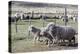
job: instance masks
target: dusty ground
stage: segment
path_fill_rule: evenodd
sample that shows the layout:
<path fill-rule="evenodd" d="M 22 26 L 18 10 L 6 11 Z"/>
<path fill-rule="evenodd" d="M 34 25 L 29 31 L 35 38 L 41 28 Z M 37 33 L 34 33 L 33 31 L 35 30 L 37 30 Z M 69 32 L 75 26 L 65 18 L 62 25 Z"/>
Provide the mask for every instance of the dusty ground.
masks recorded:
<path fill-rule="evenodd" d="M 37 43 L 39 42 L 35 43 L 37 44 L 33 43 L 33 41 L 25 39 L 26 40 L 21 40 L 16 42 L 12 45 L 13 47 L 12 48 L 12 52 L 29 52 L 42 51 L 48 51 L 61 50 L 66 50 L 70 49 L 68 50 L 73 49 L 77 49 L 78 48 L 77 45 L 77 43 L 74 47 L 73 45 L 69 46 L 61 45 L 59 46 L 55 44 L 53 46 L 49 47 L 46 45 L 42 43 Z"/>

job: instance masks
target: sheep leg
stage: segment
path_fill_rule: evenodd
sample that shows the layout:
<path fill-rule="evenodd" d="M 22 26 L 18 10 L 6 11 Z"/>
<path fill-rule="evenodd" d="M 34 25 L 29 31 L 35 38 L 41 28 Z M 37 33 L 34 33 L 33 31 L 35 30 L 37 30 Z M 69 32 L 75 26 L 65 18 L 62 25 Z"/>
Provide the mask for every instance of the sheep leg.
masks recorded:
<path fill-rule="evenodd" d="M 37 40 L 40 41 L 40 37 L 39 36 Z"/>
<path fill-rule="evenodd" d="M 72 44 L 71 43 L 71 40 L 70 39 L 68 45 Z"/>
<path fill-rule="evenodd" d="M 75 43 L 75 36 L 74 38 L 74 45 Z"/>
<path fill-rule="evenodd" d="M 50 40 L 48 40 L 48 47 L 50 47 Z"/>
<path fill-rule="evenodd" d="M 72 38 L 72 39 L 74 43 L 72 44 L 75 44 L 75 37 Z"/>
<path fill-rule="evenodd" d="M 62 40 L 56 36 L 56 42 L 58 46 L 60 44 L 60 40 Z"/>
<path fill-rule="evenodd" d="M 44 40 L 47 42 L 44 44 L 48 45 L 48 40 Z"/>
<path fill-rule="evenodd" d="M 37 37 L 35 35 L 34 40 L 34 44 L 36 44 L 36 41 Z"/>

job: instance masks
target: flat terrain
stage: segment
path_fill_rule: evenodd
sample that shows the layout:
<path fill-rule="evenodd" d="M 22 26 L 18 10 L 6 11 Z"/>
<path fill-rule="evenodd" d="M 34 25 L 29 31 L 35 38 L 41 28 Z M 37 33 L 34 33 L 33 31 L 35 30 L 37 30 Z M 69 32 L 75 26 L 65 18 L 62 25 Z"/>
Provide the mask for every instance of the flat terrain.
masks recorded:
<path fill-rule="evenodd" d="M 47 51 L 51 50 L 49 51 L 54 50 L 61 50 L 72 49 L 76 49 L 79 47 L 75 46 L 58 46 L 54 44 L 53 46 L 49 48 L 50 47 L 46 47 L 48 46 L 42 43 L 38 42 L 35 44 L 33 42 L 33 37 L 31 33 L 29 36 L 28 28 L 30 25 L 29 21 L 28 20 L 24 20 L 20 21 L 20 19 L 17 23 L 17 33 L 16 31 L 15 22 L 12 22 L 11 25 L 11 33 L 12 45 L 11 43 L 12 47 L 12 50 L 11 48 L 12 52 L 27 52 L 40 51 L 45 51 L 49 50 Z M 31 25 L 33 25 L 38 28 L 44 27 L 43 26 L 43 20 L 31 20 Z M 78 30 L 78 23 L 71 20 L 70 19 L 67 25 L 70 26 L 72 26 L 77 32 Z M 44 26 L 45 26 L 50 22 L 55 22 L 55 20 L 53 19 L 49 19 L 44 22 Z M 64 25 L 64 22 L 60 19 L 58 20 L 57 18 L 56 23 L 58 25 Z M 78 41 L 77 42 L 78 39 L 76 34 L 76 36 L 76 44 Z"/>

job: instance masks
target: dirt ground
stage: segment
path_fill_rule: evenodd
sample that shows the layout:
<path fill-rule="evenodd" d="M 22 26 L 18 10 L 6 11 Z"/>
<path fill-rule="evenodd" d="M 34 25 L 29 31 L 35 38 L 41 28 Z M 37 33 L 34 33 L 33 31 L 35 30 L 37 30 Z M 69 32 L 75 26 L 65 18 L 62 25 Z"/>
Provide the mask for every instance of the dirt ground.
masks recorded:
<path fill-rule="evenodd" d="M 20 40 L 12 44 L 13 48 L 12 46 L 12 51 L 13 53 L 18 52 L 32 52 L 45 51 L 51 51 L 60 50 L 64 50 L 77 49 L 78 48 L 77 44 L 78 46 L 77 42 L 75 45 L 71 45 L 67 46 L 63 44 L 64 45 L 60 45 L 54 44 L 50 47 L 46 46 L 48 45 L 43 44 L 43 42 L 39 43 L 40 42 L 35 43 L 34 44 L 32 40 L 23 39 L 25 40 Z"/>

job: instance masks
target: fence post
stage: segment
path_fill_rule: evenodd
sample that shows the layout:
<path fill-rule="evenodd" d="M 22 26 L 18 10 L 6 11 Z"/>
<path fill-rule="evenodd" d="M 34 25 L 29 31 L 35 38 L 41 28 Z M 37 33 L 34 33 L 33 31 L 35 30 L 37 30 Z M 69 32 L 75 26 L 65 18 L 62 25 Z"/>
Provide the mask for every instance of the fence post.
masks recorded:
<path fill-rule="evenodd" d="M 56 26 L 56 21 L 57 15 L 57 9 L 55 15 L 56 13 L 56 16 L 53 18 L 55 19 L 54 22 Z"/>
<path fill-rule="evenodd" d="M 45 18 L 46 20 L 45 16 L 42 16 L 43 26 L 44 28 L 45 24 Z"/>
<path fill-rule="evenodd" d="M 42 17 L 43 21 L 43 28 L 44 26 L 44 17 Z"/>
<path fill-rule="evenodd" d="M 32 14 L 30 18 L 29 16 L 29 27 L 31 24 L 31 18 L 35 17 L 34 16 L 34 11 L 32 11 L 32 13 L 30 14 Z M 30 36 L 30 32 L 29 30 L 28 36 Z"/>
<path fill-rule="evenodd" d="M 65 12 L 64 17 L 65 15 L 64 20 L 64 21 L 66 27 L 68 21 L 66 20 L 68 20 L 67 17 L 67 8 L 65 8 Z"/>
<path fill-rule="evenodd" d="M 29 25 L 28 28 L 31 24 L 31 17 L 29 15 Z M 30 31 L 28 31 L 28 36 L 31 36 L 30 35 Z M 28 38 L 29 38 L 30 37 L 28 37 Z"/>
<path fill-rule="evenodd" d="M 15 18 L 15 28 L 17 34 L 17 19 L 18 17 L 16 13 Z"/>
<path fill-rule="evenodd" d="M 15 21 L 16 32 L 17 34 L 17 18 Z"/>

